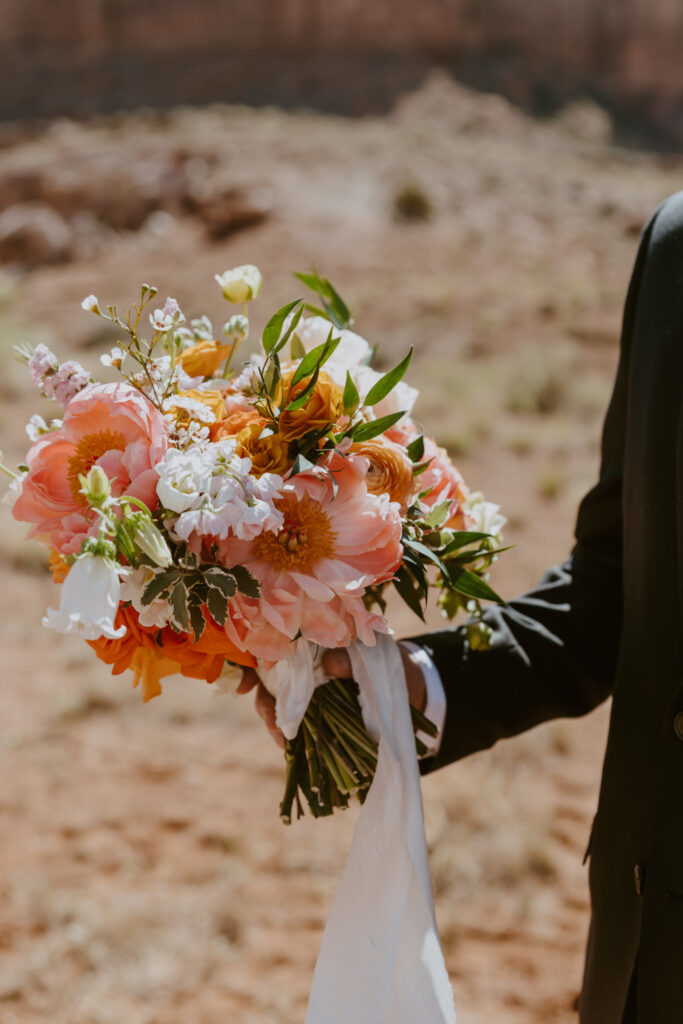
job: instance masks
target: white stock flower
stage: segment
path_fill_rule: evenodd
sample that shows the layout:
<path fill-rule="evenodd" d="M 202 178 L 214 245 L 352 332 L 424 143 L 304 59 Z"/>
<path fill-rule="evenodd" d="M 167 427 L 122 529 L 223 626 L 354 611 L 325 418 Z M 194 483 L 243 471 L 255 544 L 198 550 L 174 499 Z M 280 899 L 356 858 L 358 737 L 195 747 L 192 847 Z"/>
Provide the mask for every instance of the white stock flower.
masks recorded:
<path fill-rule="evenodd" d="M 295 333 L 306 352 L 326 342 L 331 330 L 334 338 L 340 338 L 339 342 L 326 368 L 331 364 L 349 371 L 370 358 L 372 351 L 370 344 L 361 336 L 350 330 L 339 330 L 321 315 L 300 320 Z M 291 356 L 291 340 L 287 348 Z M 345 381 L 345 371 L 343 375 Z"/>
<path fill-rule="evenodd" d="M 222 291 L 224 298 L 233 303 L 249 302 L 258 297 L 261 291 L 263 279 L 259 269 L 253 265 L 243 265 L 213 276 Z"/>
<path fill-rule="evenodd" d="M 125 355 L 124 351 L 116 345 L 109 353 L 105 353 L 100 356 L 100 363 L 106 367 L 112 367 L 116 369 L 121 369 Z"/>
<path fill-rule="evenodd" d="M 473 492 L 464 503 L 464 508 L 473 521 L 472 527 L 473 531 L 490 534 L 494 538 L 499 538 L 508 519 L 500 512 L 500 506 L 485 500 L 482 492 Z"/>
<path fill-rule="evenodd" d="M 231 533 L 243 539 L 251 539 L 264 530 L 278 531 L 282 524 L 284 515 L 273 505 L 283 484 L 282 477 L 272 474 L 263 474 L 259 479 L 250 475 L 251 461 L 235 454 L 235 441 L 231 439 L 210 444 L 193 444 L 181 451 L 172 448 L 157 469 L 160 478 L 157 487 L 157 494 L 163 507 L 179 516 L 172 528 L 172 534 L 180 540 L 187 540 L 193 535 L 209 535 L 224 539 Z"/>
<path fill-rule="evenodd" d="M 114 620 L 119 606 L 121 589 L 120 574 L 121 568 L 112 559 L 89 553 L 77 557 L 62 586 L 59 610 L 49 608 L 42 620 L 43 626 L 65 633 L 76 634 L 87 640 L 95 640 L 103 636 L 114 639 L 122 637 L 126 631 L 125 625 L 115 629 Z"/>

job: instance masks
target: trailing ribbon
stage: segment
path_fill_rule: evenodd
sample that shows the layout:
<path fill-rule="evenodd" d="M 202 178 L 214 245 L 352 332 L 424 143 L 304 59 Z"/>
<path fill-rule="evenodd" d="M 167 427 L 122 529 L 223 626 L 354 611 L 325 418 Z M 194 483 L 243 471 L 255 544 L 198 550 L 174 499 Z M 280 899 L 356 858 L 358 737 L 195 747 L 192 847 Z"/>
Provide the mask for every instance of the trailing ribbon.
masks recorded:
<path fill-rule="evenodd" d="M 379 741 L 377 771 L 358 819 L 348 860 L 325 928 L 310 995 L 306 1024 L 455 1024 L 453 998 L 436 927 L 426 845 L 423 811 L 413 731 L 401 655 L 395 642 L 388 636 L 378 634 L 375 648 L 355 642 L 349 649 L 355 681 L 359 684 L 362 711 L 368 731 Z M 314 678 L 313 659 L 296 657 L 299 672 L 306 664 L 311 676 L 306 685 L 312 690 L 319 680 Z"/>

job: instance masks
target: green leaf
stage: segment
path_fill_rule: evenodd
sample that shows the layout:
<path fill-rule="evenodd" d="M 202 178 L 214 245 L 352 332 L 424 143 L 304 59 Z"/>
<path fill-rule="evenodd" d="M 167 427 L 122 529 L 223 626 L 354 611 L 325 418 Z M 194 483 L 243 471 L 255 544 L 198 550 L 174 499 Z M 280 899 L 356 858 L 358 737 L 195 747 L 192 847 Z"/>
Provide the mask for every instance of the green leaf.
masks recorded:
<path fill-rule="evenodd" d="M 416 438 L 408 445 L 406 450 L 409 457 L 413 463 L 420 463 L 424 455 L 424 436 L 421 435 Z"/>
<path fill-rule="evenodd" d="M 319 374 L 319 369 L 316 369 L 308 382 L 301 392 L 295 398 L 288 402 L 283 411 L 295 411 L 304 406 L 308 400 L 312 393 L 318 380 Z M 289 392 L 291 395 L 291 387 Z"/>
<path fill-rule="evenodd" d="M 174 588 L 171 597 L 171 605 L 173 618 L 171 623 L 180 630 L 179 631 L 186 632 L 190 632 L 190 624 L 188 600 L 188 591 L 183 581 L 179 581 Z"/>
<path fill-rule="evenodd" d="M 451 512 L 452 500 L 446 499 L 433 506 L 424 521 L 427 528 L 435 529 L 444 524 L 447 520 Z"/>
<path fill-rule="evenodd" d="M 231 597 L 236 593 L 238 585 L 236 580 L 232 571 L 228 572 L 219 567 L 211 567 L 205 571 L 205 579 L 209 588 L 214 588 L 220 591 L 226 599 Z"/>
<path fill-rule="evenodd" d="M 424 544 L 418 541 L 411 541 L 409 542 L 404 540 L 404 548 L 408 547 L 413 551 L 417 553 L 439 567 L 444 572 L 448 572 L 447 571 L 438 555 L 431 549 Z"/>
<path fill-rule="evenodd" d="M 333 329 L 331 328 L 326 341 L 322 344 L 312 349 L 306 354 L 297 368 L 291 380 L 291 386 L 293 386 L 303 379 L 322 367 L 332 355 L 339 343 L 340 338 L 333 338 Z"/>
<path fill-rule="evenodd" d="M 399 594 L 410 609 L 424 621 L 424 615 L 419 591 L 412 576 L 407 569 L 401 566 L 396 573 L 393 582 L 395 587 Z"/>
<path fill-rule="evenodd" d="M 228 610 L 228 601 L 225 595 L 217 588 L 208 588 L 207 605 L 210 614 L 214 621 L 220 625 L 224 625 L 227 618 Z"/>
<path fill-rule="evenodd" d="M 303 273 L 299 272 L 294 275 L 322 299 L 327 317 L 341 329 L 345 329 L 351 322 L 351 314 L 345 302 L 329 281 L 315 272 L 309 273 Z"/>
<path fill-rule="evenodd" d="M 200 603 L 196 601 L 191 601 L 189 607 L 189 616 L 191 628 L 194 635 L 195 642 L 198 642 L 203 634 L 206 626 L 205 616 Z"/>
<path fill-rule="evenodd" d="M 287 330 L 274 347 L 273 352 L 274 354 L 280 352 L 286 345 L 289 340 L 294 334 L 303 314 L 303 304 L 295 313 Z"/>
<path fill-rule="evenodd" d="M 368 393 L 364 401 L 364 405 L 369 407 L 376 404 L 389 394 L 404 375 L 411 361 L 413 352 L 412 346 L 410 350 L 404 359 L 395 367 L 377 381 L 372 387 Z"/>
<path fill-rule="evenodd" d="M 446 557 L 450 554 L 472 543 L 479 543 L 484 540 L 490 538 L 491 534 L 469 531 L 460 531 L 441 553 L 442 557 Z"/>
<path fill-rule="evenodd" d="M 383 433 L 399 420 L 406 414 L 403 410 L 380 418 L 375 420 L 358 424 L 352 431 L 352 439 L 357 442 L 369 440 Z"/>
<path fill-rule="evenodd" d="M 291 348 L 291 355 L 293 360 L 299 360 L 304 358 L 306 354 L 306 351 L 298 335 L 294 334 L 292 337 Z"/>
<path fill-rule="evenodd" d="M 257 579 L 243 566 L 238 565 L 231 568 L 230 572 L 236 580 L 239 591 L 248 597 L 256 599 L 260 594 L 260 585 Z"/>
<path fill-rule="evenodd" d="M 180 573 L 178 569 L 174 568 L 156 574 L 145 588 L 142 595 L 141 602 L 145 606 L 150 604 L 163 593 L 169 589 L 180 577 Z"/>
<path fill-rule="evenodd" d="M 352 415 L 358 407 L 359 401 L 359 394 L 355 384 L 349 372 L 347 370 L 346 380 L 343 395 L 343 412 L 347 415 Z"/>
<path fill-rule="evenodd" d="M 264 329 L 262 336 L 262 345 L 267 354 L 277 343 L 280 337 L 283 325 L 286 319 L 292 311 L 302 300 L 298 299 L 279 309 L 271 318 Z"/>
<path fill-rule="evenodd" d="M 413 465 L 413 476 L 416 477 L 420 475 L 426 471 L 434 460 L 435 459 L 431 458 L 427 460 Z M 423 493 L 430 493 L 427 491 Z M 433 488 L 428 489 L 432 490 Z"/>
<path fill-rule="evenodd" d="M 505 603 L 501 597 L 483 580 L 473 572 L 462 568 L 448 574 L 447 582 L 452 589 L 469 597 L 482 600 L 486 600 L 501 604 Z"/>

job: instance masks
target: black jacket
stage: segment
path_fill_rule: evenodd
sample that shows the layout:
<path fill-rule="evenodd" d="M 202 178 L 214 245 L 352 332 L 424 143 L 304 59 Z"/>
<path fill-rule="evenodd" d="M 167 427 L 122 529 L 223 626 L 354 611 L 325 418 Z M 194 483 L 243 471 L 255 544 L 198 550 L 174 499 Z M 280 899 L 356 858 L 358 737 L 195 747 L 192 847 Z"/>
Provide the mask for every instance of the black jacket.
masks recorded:
<path fill-rule="evenodd" d="M 598 809 L 591 839 L 590 885 L 593 913 L 581 1003 L 580 1024 L 620 1024 L 634 964 L 638 957 L 638 1024 L 681 1024 L 683 1018 L 680 973 L 683 963 L 683 661 L 681 639 L 681 599 L 683 585 L 683 191 L 668 199 L 656 212 L 643 235 L 625 306 L 620 365 L 604 428 L 600 480 L 579 506 L 575 548 L 567 562 L 549 571 L 537 587 L 504 607 L 488 609 L 485 617 L 494 630 L 493 646 L 488 652 L 469 652 L 459 627 L 415 638 L 432 652 L 446 688 L 448 709 L 440 753 L 425 769 L 434 769 L 554 717 L 583 715 L 613 693 L 612 713 Z"/>

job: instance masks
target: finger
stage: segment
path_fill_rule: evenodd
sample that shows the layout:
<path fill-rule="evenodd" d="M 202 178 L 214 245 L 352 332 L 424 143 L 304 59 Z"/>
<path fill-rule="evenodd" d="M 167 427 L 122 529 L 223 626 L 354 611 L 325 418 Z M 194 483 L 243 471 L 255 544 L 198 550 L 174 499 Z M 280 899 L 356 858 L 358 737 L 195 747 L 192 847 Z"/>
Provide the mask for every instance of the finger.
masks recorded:
<path fill-rule="evenodd" d="M 347 650 L 343 648 L 326 651 L 323 657 L 323 666 L 325 670 L 330 676 L 345 679 L 352 678 L 353 674 L 350 658 Z"/>
<path fill-rule="evenodd" d="M 276 712 L 275 701 L 271 694 L 261 684 L 256 693 L 255 700 L 255 704 L 257 711 L 262 718 L 269 729 L 273 730 L 277 728 L 276 721 Z"/>
<path fill-rule="evenodd" d="M 259 677 L 255 671 L 249 667 L 243 670 L 242 678 L 235 691 L 239 694 L 245 694 L 249 692 L 260 683 Z"/>

